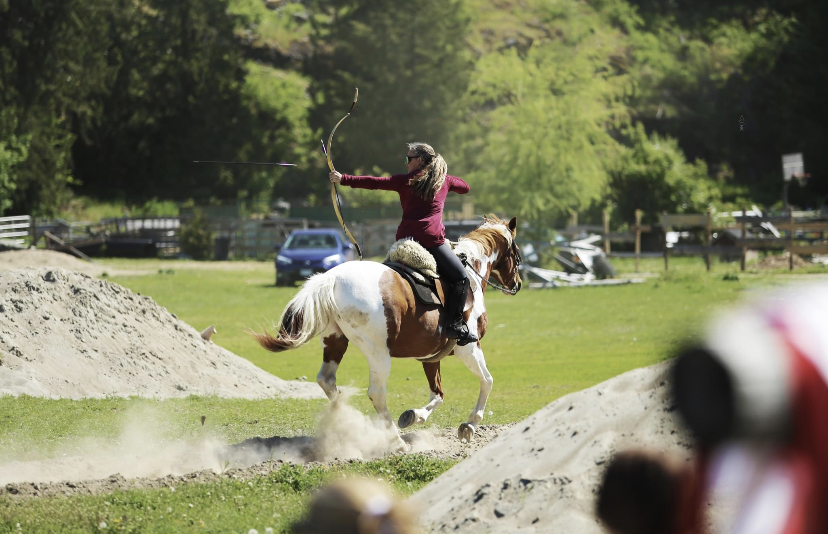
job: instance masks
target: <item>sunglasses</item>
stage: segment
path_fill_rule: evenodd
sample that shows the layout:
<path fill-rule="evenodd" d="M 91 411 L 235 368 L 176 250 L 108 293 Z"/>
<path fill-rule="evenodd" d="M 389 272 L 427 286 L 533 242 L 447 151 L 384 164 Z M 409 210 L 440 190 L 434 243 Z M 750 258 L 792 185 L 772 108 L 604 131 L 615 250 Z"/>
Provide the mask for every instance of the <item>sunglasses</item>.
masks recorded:
<path fill-rule="evenodd" d="M 410 163 L 413 159 L 416 159 L 422 157 L 420 156 L 406 156 L 406 164 Z"/>

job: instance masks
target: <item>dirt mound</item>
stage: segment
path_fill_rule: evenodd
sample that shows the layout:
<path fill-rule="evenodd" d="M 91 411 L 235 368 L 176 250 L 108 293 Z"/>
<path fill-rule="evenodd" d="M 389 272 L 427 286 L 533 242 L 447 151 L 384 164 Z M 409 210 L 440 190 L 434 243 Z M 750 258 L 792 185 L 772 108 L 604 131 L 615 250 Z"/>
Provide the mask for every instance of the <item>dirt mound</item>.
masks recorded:
<path fill-rule="evenodd" d="M 99 265 L 82 260 L 74 256 L 64 253 L 50 250 L 32 249 L 0 252 L 0 272 L 10 270 L 30 267 L 35 268 L 43 267 L 58 268 L 80 272 L 95 277 L 100 277 L 105 269 Z"/>
<path fill-rule="evenodd" d="M 665 363 L 629 372 L 588 389 L 562 397 L 500 435 L 474 455 L 446 472 L 411 498 L 412 502 L 422 510 L 423 524 L 437 532 L 574 532 L 585 534 L 605 532 L 594 517 L 594 494 L 606 463 L 615 452 L 633 447 L 682 455 L 689 458 L 690 439 L 686 432 L 675 424 L 667 392 L 667 375 L 669 363 Z"/>
<path fill-rule="evenodd" d="M 200 333 L 158 305 L 149 297 L 137 295 L 119 285 L 72 271 L 40 268 L 0 271 L 0 394 L 71 398 L 115 396 L 136 396 L 158 398 L 182 397 L 194 394 L 249 398 L 283 397 L 322 398 L 317 384 L 284 381 L 256 367 L 246 360 L 200 337 Z"/>
<path fill-rule="evenodd" d="M 756 267 L 762 269 L 789 269 L 789 259 L 788 254 L 782 254 L 780 255 L 767 255 L 755 264 Z M 812 264 L 804 260 L 801 256 L 794 254 L 793 257 L 793 265 L 795 269 L 812 265 Z"/>

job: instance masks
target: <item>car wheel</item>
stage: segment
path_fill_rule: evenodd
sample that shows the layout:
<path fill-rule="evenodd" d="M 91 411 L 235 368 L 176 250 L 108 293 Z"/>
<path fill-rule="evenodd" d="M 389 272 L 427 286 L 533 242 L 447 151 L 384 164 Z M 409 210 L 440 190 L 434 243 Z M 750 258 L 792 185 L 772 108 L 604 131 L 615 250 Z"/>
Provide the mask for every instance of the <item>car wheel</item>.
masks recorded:
<path fill-rule="evenodd" d="M 617 272 L 605 256 L 596 256 L 593 260 L 593 270 L 598 280 L 613 279 L 617 276 Z"/>

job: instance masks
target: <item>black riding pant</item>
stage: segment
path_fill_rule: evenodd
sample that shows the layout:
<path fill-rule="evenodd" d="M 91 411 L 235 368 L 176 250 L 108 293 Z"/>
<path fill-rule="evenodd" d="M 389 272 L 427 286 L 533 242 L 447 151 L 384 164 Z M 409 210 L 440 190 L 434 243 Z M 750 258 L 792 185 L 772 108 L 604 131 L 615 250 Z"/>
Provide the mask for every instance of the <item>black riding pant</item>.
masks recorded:
<path fill-rule="evenodd" d="M 436 247 L 426 248 L 435 258 L 439 274 L 446 279 L 449 283 L 454 284 L 468 277 L 466 271 L 459 259 L 452 250 L 448 242 L 446 242 Z"/>

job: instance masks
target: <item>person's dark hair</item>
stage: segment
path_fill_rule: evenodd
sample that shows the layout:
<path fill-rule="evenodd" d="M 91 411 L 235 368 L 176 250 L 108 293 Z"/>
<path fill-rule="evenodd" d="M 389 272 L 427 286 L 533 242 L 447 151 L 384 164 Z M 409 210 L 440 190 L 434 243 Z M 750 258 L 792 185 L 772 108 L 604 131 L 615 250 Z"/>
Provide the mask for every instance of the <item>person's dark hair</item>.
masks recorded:
<path fill-rule="evenodd" d="M 729 438 L 735 429 L 736 418 L 735 397 L 733 379 L 727 369 L 710 350 L 702 346 L 690 346 L 681 351 L 676 359 L 671 372 L 671 381 L 673 399 L 683 420 L 701 444 L 713 446 Z"/>
<path fill-rule="evenodd" d="M 673 528 L 674 522 L 678 513 L 679 471 L 671 467 L 663 458 L 642 452 L 627 451 L 617 454 L 609 464 L 605 471 L 599 488 L 596 505 L 596 514 L 603 523 L 615 532 L 622 534 L 669 534 Z"/>
<path fill-rule="evenodd" d="M 409 180 L 409 184 L 413 187 L 415 195 L 424 200 L 431 201 L 444 184 L 447 173 L 447 165 L 443 157 L 439 154 L 428 144 L 416 142 L 408 144 L 409 150 L 413 150 L 415 154 L 423 159 L 424 167 L 414 176 Z"/>

